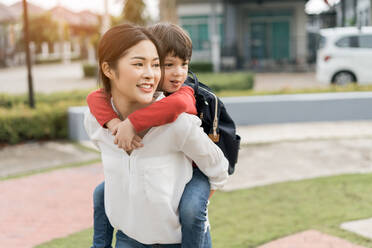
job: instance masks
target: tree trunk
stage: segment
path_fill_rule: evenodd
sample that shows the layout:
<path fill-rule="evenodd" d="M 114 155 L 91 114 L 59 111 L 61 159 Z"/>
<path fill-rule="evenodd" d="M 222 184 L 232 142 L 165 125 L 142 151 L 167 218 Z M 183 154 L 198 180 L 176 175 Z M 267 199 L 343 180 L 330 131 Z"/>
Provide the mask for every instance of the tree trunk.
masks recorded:
<path fill-rule="evenodd" d="M 165 22 L 169 22 L 171 23 L 178 24 L 177 5 L 177 0 L 159 0 L 160 19 L 160 21 Z"/>

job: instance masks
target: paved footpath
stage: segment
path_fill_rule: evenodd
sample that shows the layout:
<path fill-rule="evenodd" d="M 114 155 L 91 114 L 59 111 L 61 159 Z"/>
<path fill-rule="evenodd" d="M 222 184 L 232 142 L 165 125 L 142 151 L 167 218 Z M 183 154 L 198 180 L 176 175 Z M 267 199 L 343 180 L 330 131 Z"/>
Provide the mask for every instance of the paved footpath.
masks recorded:
<path fill-rule="evenodd" d="M 310 230 L 288 236 L 271 242 L 257 248 L 364 248 L 361 246 L 355 245 L 349 242 L 342 239 L 325 234 L 315 230 Z"/>
<path fill-rule="evenodd" d="M 322 125 L 292 125 L 282 126 L 252 127 L 238 128 L 243 138 L 248 145 L 242 147 L 236 173 L 230 179 L 225 189 L 230 190 L 253 187 L 270 183 L 336 174 L 357 172 L 364 173 L 372 171 L 372 152 L 370 148 L 372 144 L 370 123 L 346 123 L 339 125 L 326 124 Z M 62 169 L 20 178 L 0 181 L 0 247 L 21 248 L 30 248 L 36 245 L 77 232 L 92 226 L 92 193 L 96 185 L 104 179 L 100 163 L 92 165 L 74 168 Z M 361 248 L 341 239 L 312 230 L 303 232 L 279 239 L 259 248 Z M 260 132 L 265 133 L 269 132 L 283 135 L 272 140 L 268 140 L 259 135 Z M 327 131 L 324 137 L 312 137 L 311 132 L 319 136 L 319 132 L 314 132 L 314 128 L 321 130 L 326 127 Z M 14 156 L 24 163 L 27 159 L 23 156 Z M 283 128 L 290 130 L 287 137 Z M 47 149 L 39 149 L 40 153 L 45 153 Z M 1 163 L 8 160 L 1 159 L 0 164 L 1 169 Z M 52 145 L 50 149 L 58 146 Z M 62 156 L 67 151 L 63 150 Z"/>
<path fill-rule="evenodd" d="M 63 237 L 77 232 L 92 226 L 93 215 L 92 206 L 92 194 L 94 189 L 97 184 L 103 181 L 102 169 L 100 163 L 88 166 L 57 170 L 51 172 L 39 174 L 21 178 L 8 180 L 0 182 L 0 247 L 17 248 L 30 248 L 53 239 Z"/>

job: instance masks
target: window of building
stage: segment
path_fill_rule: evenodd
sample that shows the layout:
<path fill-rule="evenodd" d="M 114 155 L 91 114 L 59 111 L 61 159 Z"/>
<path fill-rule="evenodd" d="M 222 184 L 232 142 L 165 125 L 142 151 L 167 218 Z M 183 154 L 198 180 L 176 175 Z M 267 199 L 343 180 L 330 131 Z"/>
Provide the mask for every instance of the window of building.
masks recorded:
<path fill-rule="evenodd" d="M 180 18 L 182 28 L 186 30 L 189 34 L 192 40 L 193 44 L 193 50 L 201 51 L 204 50 L 208 50 L 210 49 L 210 45 L 209 22 L 209 16 L 184 16 Z M 221 41 L 222 43 L 223 37 L 223 29 L 222 18 L 220 15 L 217 19 Z"/>

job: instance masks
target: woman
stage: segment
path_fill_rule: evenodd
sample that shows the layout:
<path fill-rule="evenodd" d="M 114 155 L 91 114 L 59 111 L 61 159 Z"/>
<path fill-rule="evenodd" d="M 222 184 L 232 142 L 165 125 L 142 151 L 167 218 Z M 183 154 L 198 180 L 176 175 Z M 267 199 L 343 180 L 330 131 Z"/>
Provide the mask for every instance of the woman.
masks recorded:
<path fill-rule="evenodd" d="M 195 161 L 204 174 L 208 176 L 211 186 L 219 189 L 226 182 L 228 163 L 222 152 L 207 136 L 200 127 L 201 121 L 195 116 L 188 114 L 181 114 L 175 122 L 150 129 L 144 136 L 142 142 L 145 146 L 129 154 L 118 148 L 113 142 L 114 138 L 107 129 L 102 128 L 91 114 L 87 113 L 85 123 L 88 135 L 101 151 L 105 177 L 105 209 L 111 224 L 118 229 L 116 247 L 150 247 L 155 244 L 165 244 L 159 247 L 180 247 L 181 237 L 181 228 L 178 215 L 178 205 L 185 186 L 192 177 L 192 171 L 191 160 Z M 109 30 L 101 39 L 98 53 L 100 68 L 100 74 L 106 92 L 111 98 L 111 102 L 113 107 L 122 119 L 127 117 L 132 112 L 152 102 L 153 96 L 160 79 L 159 50 L 156 41 L 145 29 L 126 25 L 120 25 Z"/>

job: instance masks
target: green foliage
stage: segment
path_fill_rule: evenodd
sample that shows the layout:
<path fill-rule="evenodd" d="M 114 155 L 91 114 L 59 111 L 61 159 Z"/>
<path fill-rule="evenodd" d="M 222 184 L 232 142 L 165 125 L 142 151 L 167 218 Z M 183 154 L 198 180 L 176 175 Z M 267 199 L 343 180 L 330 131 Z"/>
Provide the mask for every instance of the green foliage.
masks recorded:
<path fill-rule="evenodd" d="M 62 61 L 62 59 L 60 58 L 47 59 L 49 58 L 45 59 L 37 59 L 35 60 L 35 64 L 46 64 L 61 63 Z"/>
<path fill-rule="evenodd" d="M 372 84 L 368 85 L 360 85 L 351 83 L 351 84 L 343 86 L 331 85 L 327 87 L 318 88 L 296 89 L 288 87 L 285 87 L 279 90 L 271 91 L 265 91 L 243 90 L 224 90 L 218 93 L 218 96 L 223 97 L 246 96 L 274 95 L 289 94 L 305 94 L 326 93 L 349 92 L 372 92 Z"/>
<path fill-rule="evenodd" d="M 67 138 L 67 109 L 71 106 L 80 106 L 85 105 L 86 101 L 85 100 L 89 91 L 74 91 L 76 92 L 54 93 L 56 94 L 46 95 L 40 94 L 36 96 L 36 109 L 30 109 L 27 105 L 27 96 L 22 95 L 18 96 L 5 95 L 5 94 L 0 95 L 0 143 L 5 143 L 14 144 L 22 141 L 31 140 L 58 139 L 63 139 Z"/>
<path fill-rule="evenodd" d="M 83 67 L 84 77 L 96 77 L 98 74 L 98 69 L 96 64 L 92 64 L 86 63 L 82 65 L 84 66 Z"/>
<path fill-rule="evenodd" d="M 30 41 L 34 41 L 36 45 L 41 45 L 43 41 L 44 42 L 52 43 L 60 40 L 59 27 L 57 22 L 53 20 L 49 12 L 44 14 L 35 16 L 30 16 L 29 25 L 29 31 Z"/>
<path fill-rule="evenodd" d="M 203 83 L 207 85 L 215 92 L 219 92 L 225 90 L 237 91 L 238 90 L 252 90 L 254 86 L 254 75 L 251 73 L 237 72 L 235 73 L 200 73 L 196 74 L 199 80 Z"/>
<path fill-rule="evenodd" d="M 191 63 L 190 64 L 190 70 L 194 72 L 194 73 L 207 72 L 211 72 L 213 71 L 213 67 L 212 63 L 208 62 L 193 62 Z"/>
<path fill-rule="evenodd" d="M 67 114 L 66 110 L 67 106 L 55 105 L 53 106 L 44 104 L 37 106 L 39 107 L 35 110 L 30 109 L 24 105 L 19 106 L 8 110 L 0 109 L 0 142 L 14 144 L 23 140 L 44 139 L 52 139 L 67 138 Z"/>
<path fill-rule="evenodd" d="M 125 21 L 134 24 L 140 25 L 144 25 L 146 24 L 146 20 L 144 16 L 145 4 L 143 0 L 125 0 L 125 2 L 123 10 L 123 17 Z"/>
<path fill-rule="evenodd" d="M 90 91 L 88 90 L 75 90 L 77 91 L 61 92 L 49 94 L 36 94 L 35 97 L 37 104 L 55 104 L 61 102 L 69 102 L 71 103 L 85 101 L 86 97 Z M 28 105 L 28 95 L 18 95 L 0 94 L 0 108 L 8 108 L 17 107 L 17 105 Z"/>

